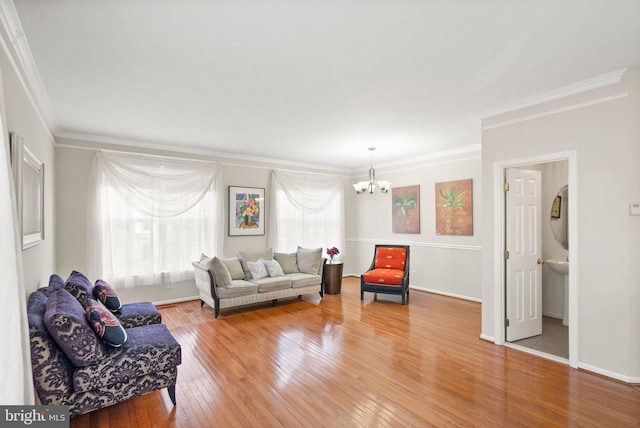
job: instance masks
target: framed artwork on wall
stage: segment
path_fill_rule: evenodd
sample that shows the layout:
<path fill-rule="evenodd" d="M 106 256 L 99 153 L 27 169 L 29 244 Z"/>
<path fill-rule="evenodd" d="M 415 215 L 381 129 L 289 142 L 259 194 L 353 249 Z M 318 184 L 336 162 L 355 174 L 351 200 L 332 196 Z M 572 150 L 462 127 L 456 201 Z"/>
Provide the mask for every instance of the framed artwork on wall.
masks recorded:
<path fill-rule="evenodd" d="M 551 212 L 551 217 L 554 218 L 560 218 L 561 216 L 561 201 L 562 197 L 558 195 L 559 196 L 556 196 L 553 202 Z"/>
<path fill-rule="evenodd" d="M 436 227 L 436 234 L 441 235 L 473 235 L 473 204 L 472 179 L 466 179 L 454 181 L 435 183 Z"/>
<path fill-rule="evenodd" d="M 44 188 L 45 172 L 44 165 L 24 139 L 15 133 L 10 133 L 10 153 L 16 191 L 18 212 L 21 232 L 22 248 L 25 249 L 36 245 L 44 240 Z"/>
<path fill-rule="evenodd" d="M 229 186 L 229 236 L 244 236 L 265 235 L 265 192 L 264 188 L 258 188 L 234 186 Z"/>
<path fill-rule="evenodd" d="M 420 185 L 411 185 L 413 186 L 395 187 L 392 190 L 392 232 L 396 233 L 420 234 Z"/>

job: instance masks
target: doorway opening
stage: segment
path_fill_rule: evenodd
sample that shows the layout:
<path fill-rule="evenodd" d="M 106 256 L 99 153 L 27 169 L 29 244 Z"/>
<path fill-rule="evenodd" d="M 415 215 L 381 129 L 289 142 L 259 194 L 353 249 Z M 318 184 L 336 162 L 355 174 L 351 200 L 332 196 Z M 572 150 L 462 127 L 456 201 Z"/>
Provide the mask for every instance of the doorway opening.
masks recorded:
<path fill-rule="evenodd" d="M 507 245 L 509 220 L 506 191 L 494 192 L 494 205 L 496 216 L 494 220 L 494 269 L 500 281 L 496 283 L 496 302 L 501 303 L 495 306 L 496 344 L 500 344 L 566 363 L 577 368 L 577 269 L 578 257 L 576 250 L 571 255 L 569 264 L 569 248 L 577 248 L 577 214 L 575 196 L 577 192 L 576 153 L 571 151 L 528 158 L 505 161 L 494 164 L 494 187 L 503 189 L 508 171 L 512 169 L 541 171 L 543 185 L 540 191 L 541 206 L 537 221 L 542 233 L 538 253 L 533 261 L 529 260 L 530 270 L 522 269 L 516 276 L 508 271 L 509 263 L 513 261 Z M 519 293 L 532 292 L 536 287 L 527 287 L 527 280 L 533 284 L 537 279 L 542 296 L 528 301 L 519 307 L 520 312 L 516 318 L 526 318 L 526 311 L 536 311 L 541 331 L 524 328 L 531 333 L 519 334 L 508 333 L 509 325 L 513 325 L 508 316 L 514 317 L 510 293 L 516 294 L 514 290 L 509 291 L 509 286 L 517 282 Z M 564 238 L 555 236 L 550 224 L 559 220 L 566 221 Z M 565 193 L 559 193 L 566 184 Z M 571 197 L 567 190 L 571 188 Z"/>

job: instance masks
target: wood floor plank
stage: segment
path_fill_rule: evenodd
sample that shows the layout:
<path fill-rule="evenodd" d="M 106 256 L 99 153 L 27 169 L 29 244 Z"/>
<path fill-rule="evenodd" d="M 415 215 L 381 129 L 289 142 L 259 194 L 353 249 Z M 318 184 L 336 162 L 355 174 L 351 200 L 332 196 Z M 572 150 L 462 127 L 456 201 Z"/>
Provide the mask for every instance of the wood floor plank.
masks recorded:
<path fill-rule="evenodd" d="M 370 292 L 360 302 L 358 278 L 344 278 L 341 294 L 282 300 L 276 308 L 268 304 L 223 310 L 216 321 L 212 308 L 195 301 L 159 307 L 164 321 L 183 348 L 183 362 L 179 369 L 176 391 L 177 406 L 173 407 L 166 391 L 155 392 L 71 420 L 72 428 L 131 427 L 310 427 L 323 426 L 346 427 L 419 427 L 432 426 L 521 427 L 640 427 L 640 388 L 572 368 L 566 365 L 480 340 L 480 304 L 412 290 L 406 306 L 380 298 L 375 302 Z"/>

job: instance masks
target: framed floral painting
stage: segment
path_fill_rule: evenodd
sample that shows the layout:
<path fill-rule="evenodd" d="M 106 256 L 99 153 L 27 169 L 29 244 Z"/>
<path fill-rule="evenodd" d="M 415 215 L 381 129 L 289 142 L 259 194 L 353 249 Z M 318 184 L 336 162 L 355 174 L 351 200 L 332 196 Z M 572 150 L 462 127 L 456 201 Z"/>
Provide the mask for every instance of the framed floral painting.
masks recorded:
<path fill-rule="evenodd" d="M 233 186 L 229 186 L 229 236 L 240 236 L 265 235 L 265 192 L 264 188 L 257 188 Z"/>

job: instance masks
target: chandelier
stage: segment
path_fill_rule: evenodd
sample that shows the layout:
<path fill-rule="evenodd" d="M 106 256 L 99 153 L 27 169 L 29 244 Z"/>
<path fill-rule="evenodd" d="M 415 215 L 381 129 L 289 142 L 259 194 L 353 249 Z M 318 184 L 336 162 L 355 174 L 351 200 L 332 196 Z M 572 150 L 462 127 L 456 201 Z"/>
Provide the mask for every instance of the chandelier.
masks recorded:
<path fill-rule="evenodd" d="M 355 190 L 357 194 L 360 194 L 366 192 L 373 194 L 375 189 L 376 189 L 383 193 L 387 193 L 391 187 L 391 183 L 385 180 L 381 180 L 377 181 L 375 178 L 375 171 L 373 167 L 373 153 L 376 149 L 375 147 L 371 147 L 367 149 L 371 152 L 371 165 L 369 171 L 369 181 L 363 181 L 353 184 Z"/>

